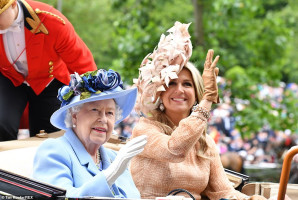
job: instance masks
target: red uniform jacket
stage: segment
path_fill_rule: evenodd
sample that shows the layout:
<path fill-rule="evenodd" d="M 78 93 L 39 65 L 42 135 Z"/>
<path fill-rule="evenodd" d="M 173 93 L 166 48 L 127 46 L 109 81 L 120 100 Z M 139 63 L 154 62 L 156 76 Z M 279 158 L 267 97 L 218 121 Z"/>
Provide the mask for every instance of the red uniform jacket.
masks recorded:
<path fill-rule="evenodd" d="M 37 95 L 41 93 L 51 80 L 55 78 L 68 86 L 70 79 L 70 74 L 74 72 L 81 74 L 90 71 L 96 70 L 96 66 L 92 55 L 89 49 L 76 33 L 72 25 L 59 11 L 48 5 L 43 3 L 30 0 L 21 0 L 20 2 L 24 12 L 26 53 L 28 65 L 28 76 L 24 78 L 24 76 L 15 70 L 12 64 L 8 60 L 6 56 L 3 41 L 2 34 L 0 34 L 0 72 L 5 76 L 10 79 L 15 86 L 18 86 L 26 80 Z"/>

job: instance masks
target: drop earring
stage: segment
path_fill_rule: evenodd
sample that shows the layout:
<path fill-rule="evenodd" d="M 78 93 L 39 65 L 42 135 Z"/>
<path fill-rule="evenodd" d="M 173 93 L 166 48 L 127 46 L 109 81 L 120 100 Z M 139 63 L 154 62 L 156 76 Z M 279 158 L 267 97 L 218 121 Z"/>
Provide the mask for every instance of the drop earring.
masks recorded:
<path fill-rule="evenodd" d="M 193 105 L 193 106 L 197 105 L 197 101 L 195 101 Z"/>
<path fill-rule="evenodd" d="M 161 99 L 160 102 L 159 109 L 163 112 L 165 108 L 163 103 Z"/>
<path fill-rule="evenodd" d="M 194 110 L 197 106 L 197 101 L 195 101 L 193 105 L 192 110 Z"/>

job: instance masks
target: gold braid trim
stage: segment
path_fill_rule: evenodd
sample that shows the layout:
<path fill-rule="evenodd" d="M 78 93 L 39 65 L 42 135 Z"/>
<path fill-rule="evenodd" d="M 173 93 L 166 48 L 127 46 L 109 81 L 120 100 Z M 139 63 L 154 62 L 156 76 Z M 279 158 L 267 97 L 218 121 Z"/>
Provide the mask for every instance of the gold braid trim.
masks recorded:
<path fill-rule="evenodd" d="M 28 17 L 26 19 L 27 23 L 31 26 L 32 29 L 30 31 L 34 34 L 38 34 L 36 33 L 43 32 L 44 34 L 48 34 L 48 30 L 46 28 L 40 20 L 36 13 L 35 13 L 33 9 L 25 0 L 21 0 L 21 1 L 25 6 L 30 14 L 32 18 Z"/>
<path fill-rule="evenodd" d="M 36 7 L 35 12 L 38 14 L 43 13 L 48 14 L 59 19 L 61 21 L 63 21 L 61 22 L 65 25 L 66 24 L 64 20 L 59 16 L 50 12 L 46 11 L 43 11 L 37 8 Z"/>

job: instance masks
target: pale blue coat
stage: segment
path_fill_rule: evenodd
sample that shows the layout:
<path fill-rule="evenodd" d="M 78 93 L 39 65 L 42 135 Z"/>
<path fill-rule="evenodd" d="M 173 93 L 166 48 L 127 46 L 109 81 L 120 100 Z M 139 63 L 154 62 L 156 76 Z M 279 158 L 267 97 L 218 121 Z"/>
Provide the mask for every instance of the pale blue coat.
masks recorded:
<path fill-rule="evenodd" d="M 41 144 L 37 151 L 34 159 L 33 178 L 42 182 L 48 183 L 65 189 L 67 190 L 66 195 L 68 197 L 79 197 L 88 196 L 107 197 L 140 199 L 140 194 L 135 185 L 129 171 L 127 170 L 118 178 L 111 188 L 109 187 L 105 177 L 101 171 L 97 167 L 92 158 L 74 132 L 69 128 L 64 135 L 56 139 L 48 139 Z M 107 168 L 115 158 L 117 155 L 115 151 L 105 148 L 101 145 L 100 150 L 103 170 Z"/>

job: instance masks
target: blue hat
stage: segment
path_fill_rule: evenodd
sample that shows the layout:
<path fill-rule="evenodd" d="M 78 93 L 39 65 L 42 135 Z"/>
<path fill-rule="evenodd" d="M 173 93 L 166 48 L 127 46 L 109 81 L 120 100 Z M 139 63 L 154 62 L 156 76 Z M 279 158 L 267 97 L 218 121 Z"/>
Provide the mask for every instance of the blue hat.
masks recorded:
<path fill-rule="evenodd" d="M 126 118 L 130 113 L 134 107 L 136 101 L 137 93 L 137 88 L 125 90 L 121 89 L 123 88 L 121 79 L 120 75 L 116 72 L 112 70 L 107 71 L 103 69 L 100 69 L 95 71 L 84 73 L 86 74 L 79 75 L 76 73 L 71 75 L 71 80 L 69 86 L 64 86 L 59 89 L 58 94 L 58 98 L 62 103 L 60 109 L 53 113 L 50 120 L 52 124 L 56 127 L 60 129 L 67 129 L 65 122 L 64 122 L 68 109 L 74 106 L 89 102 L 102 100 L 109 99 L 114 99 L 116 103 L 120 108 L 122 112 L 121 114 L 121 118 L 114 123 L 117 124 Z"/>

